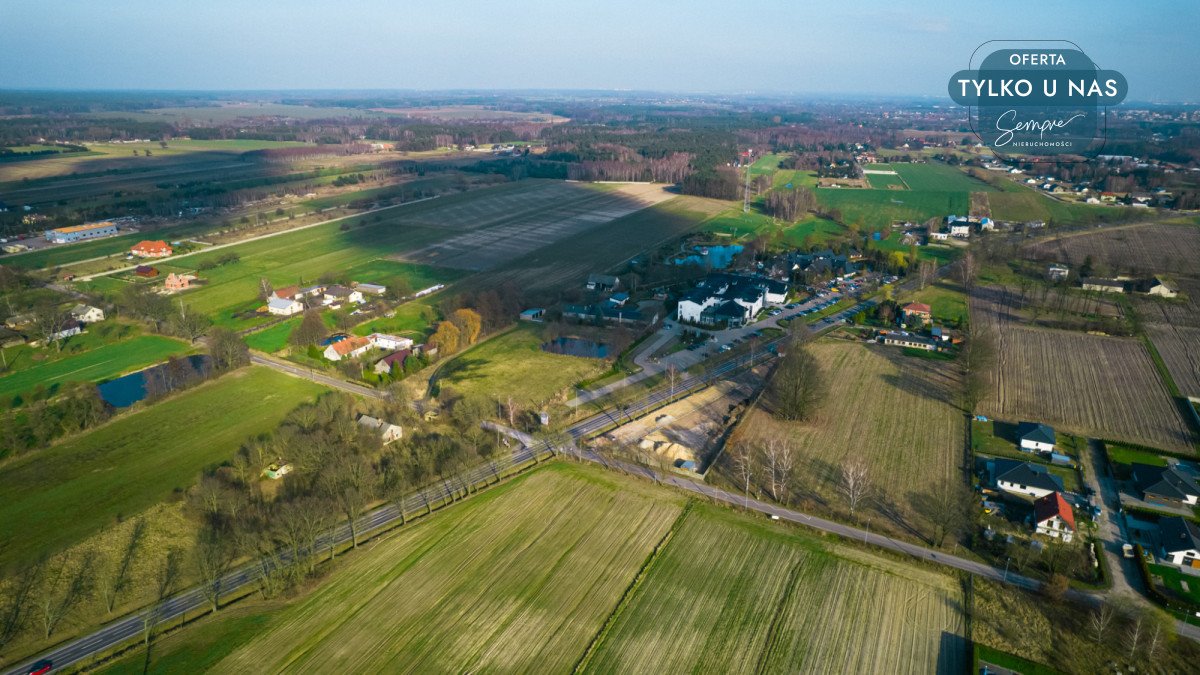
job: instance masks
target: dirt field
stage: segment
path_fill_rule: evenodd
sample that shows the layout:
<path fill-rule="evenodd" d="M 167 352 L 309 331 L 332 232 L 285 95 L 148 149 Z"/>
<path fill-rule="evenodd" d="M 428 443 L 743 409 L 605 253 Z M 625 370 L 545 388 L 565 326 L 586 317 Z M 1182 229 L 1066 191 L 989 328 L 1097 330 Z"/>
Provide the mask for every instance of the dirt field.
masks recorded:
<path fill-rule="evenodd" d="M 414 224 L 459 233 L 424 247 L 401 254 L 397 259 L 471 270 L 491 269 L 539 248 L 617 219 L 672 197 L 661 185 L 624 185 L 609 189 L 596 189 L 573 183 L 548 182 L 532 190 L 502 193 L 456 204 L 446 208 L 428 211 L 411 220 Z"/>
<path fill-rule="evenodd" d="M 840 468 L 845 459 L 859 455 L 869 463 L 871 482 L 878 488 L 870 506 L 878 513 L 893 513 L 897 517 L 881 525 L 877 516 L 875 528 L 890 525 L 901 528 L 907 523 L 926 533 L 932 529 L 922 511 L 927 495 L 962 477 L 964 422 L 957 404 L 960 384 L 955 363 L 905 356 L 900 349 L 824 339 L 810 346 L 817 359 L 825 365 L 825 376 L 831 387 L 824 406 L 811 423 L 780 422 L 763 409 L 755 409 L 738 431 L 737 443 L 756 443 L 772 437 L 786 437 L 796 444 L 801 490 L 810 493 L 839 513 L 845 510 L 838 492 Z"/>
<path fill-rule="evenodd" d="M 1135 308 L 1147 335 L 1164 361 L 1171 376 L 1183 396 L 1200 397 L 1200 279 L 1176 278 L 1182 297 L 1170 300 L 1138 296 L 1134 297 Z M 1195 272 L 1200 273 L 1200 264 Z"/>
<path fill-rule="evenodd" d="M 1193 451 L 1191 431 L 1161 379 L 1144 344 L 1138 339 L 1109 337 L 1027 327 L 975 293 L 971 300 L 972 321 L 989 327 L 996 340 L 996 363 L 992 373 L 991 394 L 981 402 L 979 412 L 1003 419 L 1028 419 L 1049 423 L 1071 433 L 1132 442 L 1183 452 Z"/>
<path fill-rule="evenodd" d="M 1200 227 L 1185 225 L 1144 224 L 1069 235 L 1060 238 L 1034 243 L 1022 249 L 1026 256 L 1037 260 L 1058 261 L 1077 267 L 1090 255 L 1098 268 L 1097 273 L 1142 275 L 1153 273 L 1173 273 L 1196 274 L 1200 257 Z"/>

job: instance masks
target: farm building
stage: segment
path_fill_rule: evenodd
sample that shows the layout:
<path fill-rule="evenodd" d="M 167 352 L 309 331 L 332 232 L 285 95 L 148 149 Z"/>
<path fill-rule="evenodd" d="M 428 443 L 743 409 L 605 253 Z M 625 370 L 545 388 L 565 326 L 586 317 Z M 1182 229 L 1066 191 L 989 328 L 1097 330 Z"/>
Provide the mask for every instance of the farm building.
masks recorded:
<path fill-rule="evenodd" d="M 629 294 L 627 293 L 622 292 L 613 294 L 607 299 L 607 303 L 616 307 L 622 307 L 629 301 Z"/>
<path fill-rule="evenodd" d="M 405 337 L 376 333 L 367 336 L 370 341 L 376 348 L 389 350 L 408 349 L 412 347 L 414 343 L 412 339 Z"/>
<path fill-rule="evenodd" d="M 85 323 L 93 323 L 105 320 L 105 317 L 103 310 L 97 307 L 81 304 L 76 304 L 69 312 L 72 318 L 77 321 Z"/>
<path fill-rule="evenodd" d="M 417 298 L 426 296 L 445 288 L 445 284 L 437 284 L 418 291 L 413 294 L 413 298 Z"/>
<path fill-rule="evenodd" d="M 1032 422 L 1021 422 L 1018 426 L 1017 432 L 1020 449 L 1024 451 L 1045 453 L 1054 451 L 1056 441 L 1056 431 L 1051 427 L 1044 424 Z"/>
<path fill-rule="evenodd" d="M 1162 544 L 1161 555 L 1175 565 L 1186 566 L 1194 568 L 1200 568 L 1200 526 L 1186 518 L 1175 516 L 1159 518 L 1159 531 Z"/>
<path fill-rule="evenodd" d="M 90 224 L 52 229 L 44 232 L 45 239 L 53 243 L 67 243 L 117 235 L 117 226 L 110 222 L 102 222 Z"/>
<path fill-rule="evenodd" d="M 542 322 L 544 318 L 545 312 L 545 308 L 531 308 L 521 312 L 519 316 L 520 320 L 534 322 Z"/>
<path fill-rule="evenodd" d="M 402 427 L 365 414 L 358 417 L 357 423 L 364 427 L 375 430 L 379 435 L 384 444 L 390 443 L 402 437 Z"/>
<path fill-rule="evenodd" d="M 1174 298 L 1178 296 L 1178 287 L 1173 283 L 1161 277 L 1154 277 L 1154 278 L 1138 281 L 1133 286 L 1134 292 L 1158 297 L 1169 298 Z"/>
<path fill-rule="evenodd" d="M 364 295 L 383 295 L 387 290 L 386 286 L 377 284 L 367 283 L 359 283 L 354 286 L 354 288 Z"/>
<path fill-rule="evenodd" d="M 350 336 L 333 343 L 326 347 L 323 353 L 324 357 L 331 361 L 339 361 L 345 358 L 354 358 L 363 354 L 373 348 L 373 344 L 366 337 Z"/>
<path fill-rule="evenodd" d="M 274 315 L 283 316 L 289 316 L 303 311 L 303 305 L 299 302 L 295 300 L 276 297 L 271 297 L 268 301 L 267 306 L 268 312 Z"/>
<path fill-rule="evenodd" d="M 1126 284 L 1123 280 L 1088 277 L 1080 280 L 1081 286 L 1083 290 L 1101 292 L 1124 293 Z"/>
<path fill-rule="evenodd" d="M 587 278 L 586 285 L 587 290 L 593 290 L 603 292 L 607 292 L 615 290 L 619 285 L 619 280 L 616 276 L 597 274 L 590 274 Z"/>
<path fill-rule="evenodd" d="M 994 480 L 998 489 L 1012 494 L 1036 497 L 1042 497 L 1064 489 L 1061 478 L 1049 473 L 1045 467 L 1029 463 L 1003 459 L 995 459 L 993 469 Z"/>
<path fill-rule="evenodd" d="M 570 318 L 585 321 L 597 321 L 612 322 L 620 324 L 644 322 L 645 318 L 637 307 L 625 308 L 612 307 L 606 304 L 586 305 L 567 304 L 563 306 L 562 314 L 564 318 Z"/>
<path fill-rule="evenodd" d="M 304 297 L 315 297 L 323 295 L 326 287 L 323 285 L 314 285 L 301 288 L 299 293 Z"/>
<path fill-rule="evenodd" d="M 1069 267 L 1061 264 L 1054 263 L 1047 266 L 1046 277 L 1051 282 L 1067 280 L 1069 274 Z"/>
<path fill-rule="evenodd" d="M 273 463 L 264 470 L 264 475 L 271 480 L 277 480 L 291 472 L 292 466 L 287 463 Z"/>
<path fill-rule="evenodd" d="M 925 324 L 932 322 L 931 306 L 927 304 L 914 302 L 904 306 L 902 309 L 902 315 L 905 322 L 919 322 Z"/>
<path fill-rule="evenodd" d="M 160 240 L 144 240 L 131 247 L 131 253 L 135 256 L 143 258 L 159 258 L 171 256 L 173 252 L 172 247 L 164 241 Z"/>
<path fill-rule="evenodd" d="M 144 278 L 152 278 L 158 276 L 160 273 L 158 269 L 152 266 L 144 265 L 140 265 L 135 268 L 135 275 Z"/>
<path fill-rule="evenodd" d="M 65 322 L 59 330 L 50 336 L 49 341 L 55 341 L 60 340 L 72 336 L 82 334 L 84 325 L 80 322 L 72 319 Z"/>
<path fill-rule="evenodd" d="M 935 351 L 939 348 L 936 340 L 903 332 L 893 332 L 886 334 L 883 338 L 883 344 L 890 346 L 896 346 L 931 351 Z"/>
<path fill-rule="evenodd" d="M 190 288 L 192 281 L 197 277 L 189 274 L 176 274 L 172 272 L 168 274 L 164 282 L 164 290 L 171 292 L 176 292 Z"/>
<path fill-rule="evenodd" d="M 403 368 L 406 360 L 413 352 L 409 349 L 402 349 L 386 356 L 381 359 L 374 365 L 373 370 L 376 374 L 381 375 L 389 374 L 395 368 Z"/>
<path fill-rule="evenodd" d="M 1145 501 L 1172 506 L 1195 505 L 1200 501 L 1200 487 L 1194 478 L 1175 466 L 1156 466 L 1136 463 L 1131 466 L 1134 483 Z"/>
<path fill-rule="evenodd" d="M 356 290 L 340 285 L 335 284 L 325 289 L 324 294 L 324 304 L 355 303 L 361 303 L 363 299 L 362 293 Z"/>
<path fill-rule="evenodd" d="M 1073 512 L 1071 507 L 1058 491 L 1052 493 L 1039 498 L 1034 502 L 1034 523 L 1036 533 L 1059 539 L 1066 543 L 1072 541 L 1076 526 Z"/>

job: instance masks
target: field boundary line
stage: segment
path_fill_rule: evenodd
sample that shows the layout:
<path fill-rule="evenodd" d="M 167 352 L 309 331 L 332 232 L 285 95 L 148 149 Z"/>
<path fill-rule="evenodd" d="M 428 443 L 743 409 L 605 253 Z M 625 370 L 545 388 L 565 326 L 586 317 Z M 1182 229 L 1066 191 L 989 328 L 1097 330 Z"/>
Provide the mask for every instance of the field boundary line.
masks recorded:
<path fill-rule="evenodd" d="M 623 611 L 631 602 L 638 589 L 677 531 L 692 509 L 695 500 L 689 498 L 681 512 L 672 525 L 649 555 L 605 621 L 589 643 L 587 647 L 571 672 L 578 674 L 582 672 L 601 643 Z"/>

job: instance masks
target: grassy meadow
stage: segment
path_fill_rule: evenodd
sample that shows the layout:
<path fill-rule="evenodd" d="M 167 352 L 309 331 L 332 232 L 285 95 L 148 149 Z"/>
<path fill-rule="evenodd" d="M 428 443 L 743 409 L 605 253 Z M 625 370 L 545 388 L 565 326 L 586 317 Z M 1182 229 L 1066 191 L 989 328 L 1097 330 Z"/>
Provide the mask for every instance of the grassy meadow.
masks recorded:
<path fill-rule="evenodd" d="M 189 352 L 191 348 L 179 340 L 157 335 L 140 335 L 126 340 L 102 345 L 90 350 L 64 358 L 39 363 L 0 378 L 0 401 L 8 400 L 14 396 L 31 390 L 40 385 L 45 385 L 51 392 L 65 382 L 101 382 L 142 368 L 164 360 L 169 356 Z"/>
<path fill-rule="evenodd" d="M 0 474 L 0 539 L 9 543 L 0 552 L 0 565 L 26 561 L 43 553 L 58 550 L 85 538 L 119 518 L 132 516 L 191 484 L 203 468 L 231 459 L 240 444 L 250 436 L 273 429 L 288 412 L 324 391 L 317 384 L 253 366 L 203 384 L 156 404 L 120 415 L 108 423 L 43 449 L 6 461 Z"/>
<path fill-rule="evenodd" d="M 607 370 L 610 364 L 604 360 L 554 354 L 541 350 L 542 339 L 540 326 L 521 325 L 510 331 L 490 339 L 444 363 L 438 371 L 438 386 L 463 394 L 478 394 L 492 399 L 503 398 L 510 394 L 525 407 L 543 405 L 557 395 L 565 391 L 569 392 L 575 383 L 595 376 Z"/>

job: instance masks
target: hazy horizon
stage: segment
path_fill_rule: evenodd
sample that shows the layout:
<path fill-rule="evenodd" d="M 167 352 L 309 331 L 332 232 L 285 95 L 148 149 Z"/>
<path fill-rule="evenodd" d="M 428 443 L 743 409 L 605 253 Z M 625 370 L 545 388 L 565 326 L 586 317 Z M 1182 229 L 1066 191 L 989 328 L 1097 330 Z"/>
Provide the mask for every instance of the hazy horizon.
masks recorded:
<path fill-rule="evenodd" d="M 0 70 L 1 89 L 210 92 L 351 91 L 576 91 L 785 96 L 945 98 L 945 79 L 965 65 L 976 47 L 987 39 L 1061 38 L 1077 42 L 1099 65 L 1122 71 L 1129 80 L 1131 101 L 1200 101 L 1200 83 L 1163 64 L 1200 64 L 1200 42 L 1191 37 L 1191 27 L 1200 23 L 1200 4 L 1178 7 L 1160 0 L 1129 7 L 1115 0 L 1047 4 L 1031 17 L 1013 12 L 1009 3 L 968 8 L 942 0 L 917 0 L 902 9 L 880 0 L 835 6 L 772 2 L 718 3 L 713 1 L 640 3 L 623 0 L 567 4 L 533 0 L 505 4 L 467 1 L 449 5 L 422 0 L 399 5 L 378 0 L 356 0 L 333 7 L 315 0 L 259 3 L 249 7 L 227 0 L 214 0 L 201 6 L 134 0 L 100 3 L 65 0 L 59 3 L 5 2 L 0 10 L 0 38 L 6 45 L 9 66 Z"/>

